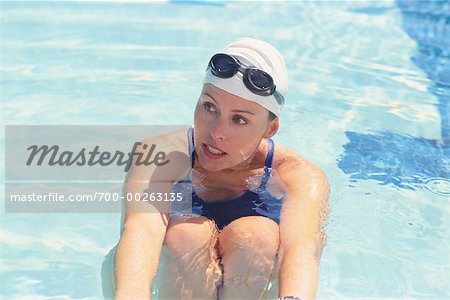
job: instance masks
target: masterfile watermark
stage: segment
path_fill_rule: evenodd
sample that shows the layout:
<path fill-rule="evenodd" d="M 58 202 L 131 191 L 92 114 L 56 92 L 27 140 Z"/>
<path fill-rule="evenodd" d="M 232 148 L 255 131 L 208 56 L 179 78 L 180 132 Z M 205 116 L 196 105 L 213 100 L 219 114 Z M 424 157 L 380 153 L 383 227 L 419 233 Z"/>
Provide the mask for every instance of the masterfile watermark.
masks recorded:
<path fill-rule="evenodd" d="M 124 172 L 128 172 L 133 162 L 133 157 L 136 156 L 136 159 L 134 163 L 137 166 L 143 165 L 148 166 L 153 163 L 157 166 L 162 166 L 170 162 L 166 158 L 166 152 L 160 151 L 155 154 L 154 153 L 156 147 L 153 143 L 147 153 L 137 151 L 138 146 L 142 146 L 143 151 L 148 149 L 149 145 L 136 142 L 133 146 L 131 152 L 125 153 L 121 151 L 117 150 L 113 153 L 106 151 L 99 152 L 100 147 L 96 145 L 93 150 L 86 153 L 86 148 L 82 148 L 78 153 L 71 151 L 64 151 L 59 153 L 60 148 L 57 144 L 50 147 L 47 145 L 33 145 L 27 148 L 30 152 L 30 154 L 26 164 L 28 166 L 32 165 L 36 156 L 41 154 L 35 163 L 37 166 L 41 166 L 46 158 L 49 166 L 59 165 L 60 166 L 70 166 L 74 165 L 81 166 L 93 166 L 97 164 L 104 166 L 109 166 L 115 162 L 119 166 L 125 165 Z"/>
<path fill-rule="evenodd" d="M 190 166 L 190 157 L 182 143 L 174 145 L 170 137 L 174 134 L 180 137 L 187 136 L 188 126 L 161 126 L 141 125 L 137 126 L 99 125 L 39 125 L 35 126 L 21 125 L 6 125 L 5 130 L 5 207 L 6 213 L 39 212 L 121 212 L 124 208 L 136 210 L 140 212 L 162 212 L 167 213 L 175 209 L 190 212 L 192 189 L 187 185 L 182 187 L 175 184 L 171 174 L 182 166 Z"/>

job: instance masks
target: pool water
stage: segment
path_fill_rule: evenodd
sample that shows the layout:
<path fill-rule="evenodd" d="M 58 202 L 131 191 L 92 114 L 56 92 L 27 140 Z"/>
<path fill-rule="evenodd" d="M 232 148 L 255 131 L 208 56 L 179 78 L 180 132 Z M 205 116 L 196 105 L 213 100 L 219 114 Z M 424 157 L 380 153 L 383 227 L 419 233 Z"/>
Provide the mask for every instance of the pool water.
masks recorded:
<path fill-rule="evenodd" d="M 406 1 L 299 1 L 233 2 L 179 1 L 150 3 L 41 1 L 0 1 L 0 108 L 3 124 L 146 124 L 165 125 L 192 124 L 194 106 L 198 97 L 207 60 L 214 53 L 238 37 L 251 36 L 272 42 L 285 57 L 290 77 L 290 86 L 281 120 L 281 127 L 274 140 L 291 148 L 324 170 L 328 176 L 331 188 L 330 204 L 331 212 L 327 226 L 328 242 L 321 260 L 318 299 L 450 299 L 450 201 L 450 120 L 450 3 L 446 1 Z M 119 240 L 121 214 L 17 214 L 1 213 L 0 299 L 100 299 L 109 295 L 106 279 L 112 274 L 102 267 L 105 257 Z"/>

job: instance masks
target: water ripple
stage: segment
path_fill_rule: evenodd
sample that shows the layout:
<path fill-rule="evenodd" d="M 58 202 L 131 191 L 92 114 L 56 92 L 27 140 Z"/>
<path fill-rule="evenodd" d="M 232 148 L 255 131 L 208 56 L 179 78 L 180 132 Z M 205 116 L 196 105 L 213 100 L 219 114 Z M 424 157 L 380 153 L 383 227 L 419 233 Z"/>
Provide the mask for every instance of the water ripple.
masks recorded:
<path fill-rule="evenodd" d="M 423 187 L 425 188 L 431 192 L 438 195 L 447 197 L 450 196 L 450 180 L 445 178 L 427 178 L 423 183 Z"/>

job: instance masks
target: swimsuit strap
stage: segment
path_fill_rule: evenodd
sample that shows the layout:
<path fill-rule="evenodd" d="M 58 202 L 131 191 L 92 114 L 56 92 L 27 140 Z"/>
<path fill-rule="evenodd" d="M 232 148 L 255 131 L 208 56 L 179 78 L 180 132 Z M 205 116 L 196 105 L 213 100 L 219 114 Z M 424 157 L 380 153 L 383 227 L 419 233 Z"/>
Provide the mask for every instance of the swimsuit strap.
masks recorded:
<path fill-rule="evenodd" d="M 191 168 L 195 167 L 194 166 L 195 160 L 195 153 L 194 136 L 194 128 L 192 127 L 190 127 L 188 131 L 189 150 L 189 151 L 191 159 Z"/>
<path fill-rule="evenodd" d="M 265 160 L 264 171 L 264 175 L 261 182 L 260 188 L 265 188 L 265 186 L 269 179 L 273 158 L 274 149 L 274 145 L 273 140 L 269 138 L 268 141 L 268 152 Z"/>
<path fill-rule="evenodd" d="M 260 188 L 265 188 L 265 186 L 268 181 L 270 176 L 270 172 L 272 164 L 273 158 L 274 148 L 274 144 L 273 140 L 269 138 L 268 141 L 268 152 L 265 161 L 264 169 L 264 173 L 260 186 Z M 195 155 L 194 134 L 194 129 L 192 126 L 188 131 L 189 150 L 191 157 L 191 168 L 194 168 L 195 160 Z"/>

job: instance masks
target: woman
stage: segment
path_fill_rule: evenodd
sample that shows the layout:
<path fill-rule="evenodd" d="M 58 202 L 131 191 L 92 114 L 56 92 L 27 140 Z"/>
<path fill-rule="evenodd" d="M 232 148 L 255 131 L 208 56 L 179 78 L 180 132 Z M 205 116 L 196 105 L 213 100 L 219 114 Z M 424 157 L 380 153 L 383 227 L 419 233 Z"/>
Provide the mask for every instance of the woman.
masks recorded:
<path fill-rule="evenodd" d="M 116 254 L 116 299 L 149 299 L 152 279 L 158 265 L 162 248 L 165 249 L 167 260 L 164 264 L 169 273 L 163 283 L 172 289 L 160 288 L 160 299 L 260 299 L 266 289 L 272 272 L 278 272 L 279 292 L 280 299 L 313 299 L 316 293 L 319 261 L 326 240 L 321 227 L 327 209 L 328 185 L 324 173 L 294 152 L 270 139 L 278 130 L 280 112 L 287 89 L 287 71 L 282 57 L 274 47 L 260 40 L 245 38 L 236 41 L 211 58 L 207 69 L 202 91 L 195 110 L 193 129 L 176 131 L 144 142 L 164 148 L 171 163 L 157 167 L 133 166 L 126 183 L 126 193 L 168 193 L 177 191 L 193 205 L 189 215 L 163 202 L 143 203 L 139 201 L 128 203 L 125 224 Z M 279 270 L 273 270 L 277 262 Z"/>

